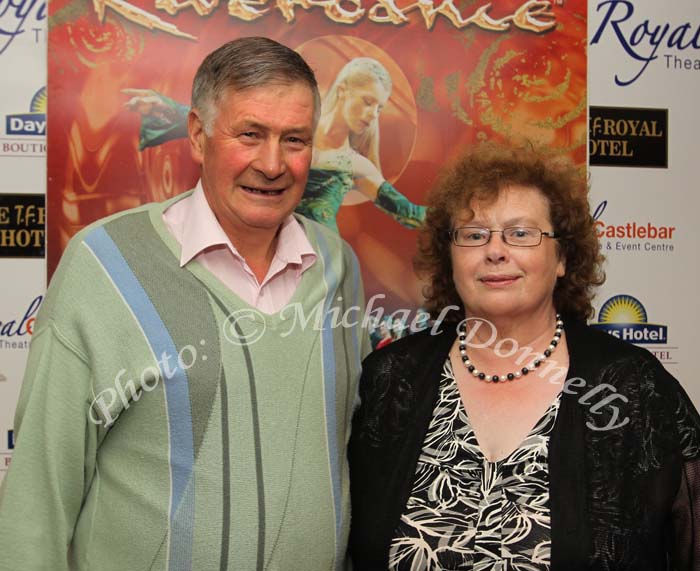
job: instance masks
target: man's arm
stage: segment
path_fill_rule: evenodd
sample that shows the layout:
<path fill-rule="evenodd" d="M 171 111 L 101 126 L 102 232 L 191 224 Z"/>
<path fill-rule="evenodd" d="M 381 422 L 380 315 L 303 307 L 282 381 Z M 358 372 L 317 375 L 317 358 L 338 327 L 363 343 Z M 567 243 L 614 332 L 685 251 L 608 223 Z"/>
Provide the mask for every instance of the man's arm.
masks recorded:
<path fill-rule="evenodd" d="M 90 402 L 89 371 L 84 359 L 49 323 L 34 336 L 15 418 L 16 446 L 11 464 L 0 491 L 0 569 L 10 571 L 28 571 L 41 570 L 60 571 L 69 569 L 70 544 L 86 490 L 91 480 L 95 462 L 86 459 L 95 457 L 96 440 L 94 426 L 89 426 L 86 412 Z"/>

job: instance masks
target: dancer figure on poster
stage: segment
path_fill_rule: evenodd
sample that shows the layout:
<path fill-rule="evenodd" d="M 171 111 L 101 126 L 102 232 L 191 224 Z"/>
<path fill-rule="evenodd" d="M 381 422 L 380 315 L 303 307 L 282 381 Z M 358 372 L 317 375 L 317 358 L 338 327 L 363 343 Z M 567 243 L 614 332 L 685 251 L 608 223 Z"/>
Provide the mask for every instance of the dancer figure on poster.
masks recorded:
<path fill-rule="evenodd" d="M 304 195 L 296 211 L 337 231 L 336 216 L 347 194 L 355 189 L 406 228 L 418 228 L 425 217 L 425 208 L 412 203 L 386 180 L 382 173 L 379 154 L 379 114 L 391 95 L 392 81 L 389 73 L 376 59 L 360 56 L 351 60 L 341 69 L 323 100 L 321 116 L 315 135 L 312 164 Z M 143 89 L 125 89 L 125 93 L 132 96 L 126 106 L 142 115 L 142 121 L 139 144 L 141 149 L 162 144 L 166 141 L 186 136 L 186 121 L 189 108 L 153 90 Z"/>

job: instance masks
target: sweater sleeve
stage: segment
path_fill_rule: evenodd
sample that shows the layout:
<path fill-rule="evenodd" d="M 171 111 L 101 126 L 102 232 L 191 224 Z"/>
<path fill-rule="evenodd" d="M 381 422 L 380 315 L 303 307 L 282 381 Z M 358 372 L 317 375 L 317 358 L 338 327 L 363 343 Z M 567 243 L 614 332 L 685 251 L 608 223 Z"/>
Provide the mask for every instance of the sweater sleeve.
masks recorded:
<path fill-rule="evenodd" d="M 89 369 L 84 358 L 49 323 L 33 337 L 15 419 L 16 443 L 12 461 L 0 492 L 0 571 L 67 570 L 70 564 L 69 547 L 78 515 L 94 469 L 97 427 L 89 423 L 87 411 L 91 401 Z"/>

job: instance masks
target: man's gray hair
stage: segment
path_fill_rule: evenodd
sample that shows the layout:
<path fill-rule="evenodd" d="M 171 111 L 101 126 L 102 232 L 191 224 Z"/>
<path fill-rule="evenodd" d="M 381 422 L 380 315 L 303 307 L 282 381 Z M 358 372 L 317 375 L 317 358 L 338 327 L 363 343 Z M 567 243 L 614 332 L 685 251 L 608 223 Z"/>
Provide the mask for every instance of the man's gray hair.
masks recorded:
<path fill-rule="evenodd" d="M 316 79 L 312 70 L 303 58 L 295 51 L 273 40 L 263 37 L 247 37 L 230 41 L 209 54 L 200 65 L 194 78 L 192 92 L 192 108 L 198 109 L 206 134 L 211 135 L 218 104 L 227 90 L 232 89 L 240 91 L 275 84 L 289 85 L 295 83 L 304 83 L 312 90 L 314 101 L 314 131 L 318 121 L 321 105 L 320 96 Z"/>

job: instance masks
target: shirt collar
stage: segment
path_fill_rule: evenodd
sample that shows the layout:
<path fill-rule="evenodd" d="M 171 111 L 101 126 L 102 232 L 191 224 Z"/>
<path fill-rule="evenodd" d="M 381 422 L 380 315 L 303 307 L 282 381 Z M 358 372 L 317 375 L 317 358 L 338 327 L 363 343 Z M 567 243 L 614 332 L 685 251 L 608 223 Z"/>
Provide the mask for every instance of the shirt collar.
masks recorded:
<path fill-rule="evenodd" d="M 209 205 L 200 181 L 199 181 L 192 195 L 186 199 L 187 203 L 181 206 L 184 210 L 183 227 L 181 247 L 180 266 L 183 267 L 198 255 L 209 248 L 220 246 L 228 247 L 232 254 L 244 262 L 244 260 L 224 231 L 215 216 Z M 311 266 L 316 259 L 316 255 L 301 224 L 291 215 L 284 220 L 279 232 L 275 257 L 285 265 L 294 264 L 300 265 L 301 272 Z"/>

